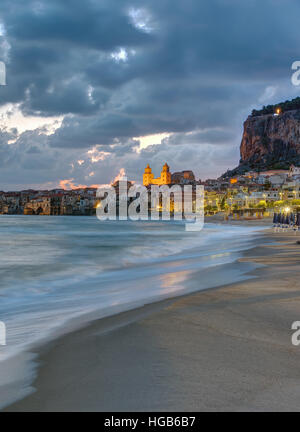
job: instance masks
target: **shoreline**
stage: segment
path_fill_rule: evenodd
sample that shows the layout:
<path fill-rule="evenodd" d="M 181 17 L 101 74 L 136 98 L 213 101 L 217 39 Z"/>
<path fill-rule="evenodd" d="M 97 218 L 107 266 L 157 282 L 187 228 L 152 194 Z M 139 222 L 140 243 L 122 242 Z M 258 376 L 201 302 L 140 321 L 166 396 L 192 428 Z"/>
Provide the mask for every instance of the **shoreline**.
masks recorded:
<path fill-rule="evenodd" d="M 94 411 L 126 411 L 177 410 L 181 411 L 198 410 L 225 410 L 238 409 L 236 405 L 225 406 L 212 402 L 217 396 L 214 382 L 210 385 L 207 381 L 211 374 L 210 362 L 216 362 L 218 356 L 222 357 L 223 353 L 214 344 L 227 347 L 228 342 L 234 343 L 235 339 L 231 333 L 238 333 L 240 324 L 249 337 L 253 319 L 250 320 L 250 328 L 246 331 L 244 322 L 240 323 L 235 313 L 225 317 L 226 326 L 230 328 L 229 334 L 223 332 L 224 318 L 221 313 L 223 304 L 226 312 L 237 303 L 245 301 L 249 295 L 249 285 L 254 287 L 259 295 L 261 291 L 271 293 L 270 280 L 274 282 L 274 277 L 269 273 L 277 259 L 278 249 L 282 247 L 280 243 L 265 246 L 256 246 L 244 252 L 239 262 L 254 263 L 264 266 L 249 272 L 257 278 L 187 294 L 153 303 L 146 306 L 94 321 L 83 328 L 54 340 L 36 350 L 39 365 L 37 378 L 33 384 L 37 391 L 8 406 L 4 411 Z M 266 241 L 287 241 L 287 245 L 279 255 L 286 255 L 289 248 L 299 257 L 295 237 L 286 233 L 273 235 L 270 231 L 263 235 Z M 288 352 L 295 351 L 298 361 L 300 350 L 290 344 L 291 322 L 285 328 L 287 336 Z M 203 362 L 202 357 L 204 346 L 215 353 L 206 357 L 207 374 L 195 361 Z M 210 397 L 203 397 L 201 387 L 194 384 L 199 375 Z M 183 372 L 184 379 L 179 377 L 175 370 L 182 368 L 185 361 L 187 367 Z M 216 310 L 223 318 L 219 324 L 220 317 L 212 317 L 208 312 Z M 273 296 L 280 298 L 282 294 L 281 290 L 273 287 Z M 241 391 L 245 385 L 239 385 L 233 389 L 235 393 Z M 180 345 L 189 347 L 183 355 L 180 351 Z M 244 343 L 245 334 L 234 335 Z M 181 361 L 170 354 L 175 350 Z M 195 308 L 200 312 L 200 316 L 195 316 Z M 245 360 L 245 353 L 241 352 L 241 360 Z M 164 337 L 164 344 L 160 339 L 160 332 Z M 177 392 L 181 395 L 178 399 L 173 395 Z M 216 371 L 220 370 L 221 365 L 217 363 Z M 191 364 L 196 370 L 189 371 Z M 222 386 L 222 380 L 220 376 L 218 383 Z M 187 381 L 191 387 L 186 389 Z M 258 337 L 257 327 L 254 334 Z M 279 408 L 274 403 L 274 410 Z M 297 320 L 296 313 L 293 320 Z"/>
<path fill-rule="evenodd" d="M 47 346 L 50 342 L 84 327 L 94 321 L 123 312 L 140 308 L 146 304 L 156 303 L 166 299 L 176 298 L 200 290 L 213 288 L 246 278 L 245 274 L 249 269 L 250 265 L 237 263 L 237 258 L 241 257 L 244 250 L 248 249 L 261 240 L 261 227 L 234 227 L 229 224 L 226 228 L 221 224 L 211 224 L 201 236 L 180 235 L 178 245 L 167 241 L 167 234 L 160 244 L 166 245 L 166 250 L 150 254 L 149 259 L 130 261 L 130 254 L 123 266 L 118 266 L 107 274 L 97 271 L 97 277 L 83 278 L 86 284 L 68 285 L 69 279 L 59 279 L 62 293 L 55 291 L 57 284 L 50 284 L 47 288 L 45 295 L 38 300 L 34 311 L 27 305 L 26 313 L 30 317 L 24 316 L 23 321 L 5 320 L 8 331 L 8 344 L 6 348 L 0 348 L 1 363 L 0 380 L 0 410 L 33 392 L 31 384 L 36 376 L 40 347 Z M 23 291 L 31 293 L 31 285 L 22 284 L 18 293 L 22 296 Z M 171 237 L 179 231 L 171 228 Z M 21 329 L 23 340 L 18 337 Z M 65 313 L 62 315 L 63 307 L 65 301 Z M 70 301 L 69 311 L 66 299 Z M 3 303 L 2 312 L 6 311 Z M 13 345 L 16 340 L 21 343 Z M 99 242 L 96 237 L 95 246 Z M 93 254 L 93 244 L 90 249 Z M 57 320 L 51 320 L 54 315 Z M 43 325 L 43 320 L 49 325 Z M 212 236 L 209 241 L 208 233 Z M 100 285 L 104 279 L 104 286 Z M 10 308 L 10 301 L 6 303 Z M 76 304 L 80 308 L 76 311 Z M 81 298 L 81 303 L 76 299 Z"/>

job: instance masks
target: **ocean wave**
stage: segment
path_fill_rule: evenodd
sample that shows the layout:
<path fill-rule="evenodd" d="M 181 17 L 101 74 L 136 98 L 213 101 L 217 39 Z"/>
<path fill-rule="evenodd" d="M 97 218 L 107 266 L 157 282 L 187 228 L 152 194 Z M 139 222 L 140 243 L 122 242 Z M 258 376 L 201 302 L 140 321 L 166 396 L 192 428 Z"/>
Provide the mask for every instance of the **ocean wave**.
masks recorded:
<path fill-rule="evenodd" d="M 45 228 L 43 232 L 43 218 L 39 218 L 35 229 L 32 224 L 33 218 L 18 218 L 18 225 L 12 216 L 11 226 L 7 218 L 4 226 L 0 226 L 0 233 L 5 230 L 5 236 L 0 236 L 0 248 L 6 247 L 6 253 L 0 264 L 1 283 L 0 288 L 0 320 L 5 322 L 7 329 L 7 347 L 0 347 L 0 360 L 4 361 L 16 355 L 29 350 L 36 344 L 63 331 L 69 321 L 95 313 L 98 317 L 115 313 L 158 300 L 218 285 L 221 270 L 209 273 L 210 268 L 222 269 L 223 275 L 227 264 L 236 261 L 242 251 L 250 247 L 254 237 L 260 232 L 256 228 L 223 226 L 212 224 L 206 225 L 203 231 L 195 233 L 186 233 L 183 224 L 173 223 L 118 223 L 102 224 L 93 218 L 87 218 L 83 221 L 76 218 L 54 218 L 56 223 L 52 225 L 55 232 L 49 231 L 49 221 L 45 220 Z M 28 223 L 31 230 L 31 243 L 26 230 Z M 233 280 L 238 275 L 228 274 L 228 281 Z M 86 224 L 86 232 L 83 228 L 82 223 Z M 25 253 L 26 259 L 21 260 Z"/>

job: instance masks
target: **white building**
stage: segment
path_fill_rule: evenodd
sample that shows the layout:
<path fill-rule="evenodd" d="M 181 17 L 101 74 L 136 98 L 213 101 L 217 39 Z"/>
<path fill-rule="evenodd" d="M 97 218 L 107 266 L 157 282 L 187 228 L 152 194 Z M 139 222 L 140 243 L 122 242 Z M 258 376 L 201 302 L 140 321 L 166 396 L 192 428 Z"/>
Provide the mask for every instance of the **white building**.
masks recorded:
<path fill-rule="evenodd" d="M 298 176 L 300 176 L 300 167 L 297 167 L 293 165 L 291 165 L 289 172 L 289 177 Z"/>
<path fill-rule="evenodd" d="M 275 174 L 270 176 L 269 176 L 268 180 L 273 186 L 278 187 L 283 185 L 285 181 L 287 176 L 284 174 Z"/>

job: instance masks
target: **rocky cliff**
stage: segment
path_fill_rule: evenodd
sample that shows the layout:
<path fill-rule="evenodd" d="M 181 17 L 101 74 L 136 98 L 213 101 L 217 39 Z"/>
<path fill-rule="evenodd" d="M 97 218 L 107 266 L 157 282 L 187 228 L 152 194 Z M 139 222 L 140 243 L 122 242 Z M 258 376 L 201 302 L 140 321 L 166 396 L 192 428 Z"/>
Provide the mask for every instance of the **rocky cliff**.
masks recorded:
<path fill-rule="evenodd" d="M 288 169 L 291 164 L 300 165 L 300 109 L 295 110 L 284 112 L 278 115 L 271 114 L 256 116 L 250 115 L 244 124 L 244 130 L 240 150 L 241 158 L 239 167 L 225 174 L 235 175 L 250 170 L 284 169 Z"/>

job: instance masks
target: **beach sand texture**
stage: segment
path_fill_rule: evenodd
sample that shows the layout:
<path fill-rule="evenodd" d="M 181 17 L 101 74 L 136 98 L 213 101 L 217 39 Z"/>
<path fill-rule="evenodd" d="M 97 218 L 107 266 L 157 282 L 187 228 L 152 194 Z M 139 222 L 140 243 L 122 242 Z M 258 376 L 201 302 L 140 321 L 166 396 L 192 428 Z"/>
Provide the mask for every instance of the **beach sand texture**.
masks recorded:
<path fill-rule="evenodd" d="M 256 262 L 265 265 L 252 272 L 256 278 L 221 288 L 204 291 L 151 305 L 94 322 L 87 327 L 52 342 L 39 351 L 40 365 L 38 376 L 33 385 L 37 389 L 34 393 L 8 407 L 5 411 L 242 411 L 285 411 L 300 410 L 300 348 L 291 344 L 292 322 L 300 320 L 300 247 L 292 233 L 273 234 L 269 231 L 266 235 L 266 240 L 276 240 L 276 244 L 257 247 L 245 253 L 243 260 Z"/>

